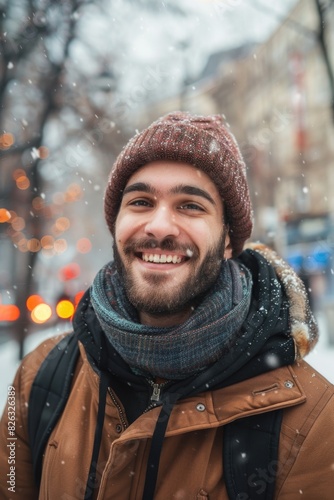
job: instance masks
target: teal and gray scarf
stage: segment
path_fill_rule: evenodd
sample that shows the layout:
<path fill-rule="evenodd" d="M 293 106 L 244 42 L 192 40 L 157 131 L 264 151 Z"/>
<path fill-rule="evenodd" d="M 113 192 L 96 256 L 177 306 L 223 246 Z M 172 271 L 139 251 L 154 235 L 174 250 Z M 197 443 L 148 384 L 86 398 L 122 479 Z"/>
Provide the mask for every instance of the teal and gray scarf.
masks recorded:
<path fill-rule="evenodd" d="M 240 263 L 233 260 L 228 260 L 222 263 L 221 270 L 216 282 L 188 320 L 180 325 L 166 328 L 151 327 L 138 322 L 137 312 L 128 300 L 115 265 L 111 261 L 99 271 L 93 283 L 91 291 L 91 301 L 100 324 L 108 340 L 135 373 L 174 380 L 181 379 L 196 374 L 219 359 L 233 341 L 247 315 L 251 298 L 252 280 L 249 271 Z"/>

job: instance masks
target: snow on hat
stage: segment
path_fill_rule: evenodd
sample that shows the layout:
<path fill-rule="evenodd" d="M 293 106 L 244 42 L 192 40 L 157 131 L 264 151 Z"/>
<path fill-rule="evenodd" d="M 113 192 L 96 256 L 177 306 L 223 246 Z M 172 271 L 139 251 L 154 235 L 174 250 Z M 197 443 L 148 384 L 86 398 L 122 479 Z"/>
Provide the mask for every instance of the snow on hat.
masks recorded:
<path fill-rule="evenodd" d="M 167 160 L 187 163 L 195 166 L 207 174 L 216 186 L 222 199 L 229 226 L 229 233 L 234 257 L 240 254 L 246 240 L 250 237 L 252 229 L 252 211 L 248 185 L 246 178 L 246 167 L 235 139 L 224 123 L 221 115 L 203 116 L 196 116 L 182 112 L 172 112 L 152 123 L 149 127 L 133 137 L 118 156 L 112 168 L 105 194 L 105 217 L 110 231 L 114 235 L 116 217 L 120 206 L 124 189 L 131 175 L 141 167 L 153 161 L 160 160 Z"/>

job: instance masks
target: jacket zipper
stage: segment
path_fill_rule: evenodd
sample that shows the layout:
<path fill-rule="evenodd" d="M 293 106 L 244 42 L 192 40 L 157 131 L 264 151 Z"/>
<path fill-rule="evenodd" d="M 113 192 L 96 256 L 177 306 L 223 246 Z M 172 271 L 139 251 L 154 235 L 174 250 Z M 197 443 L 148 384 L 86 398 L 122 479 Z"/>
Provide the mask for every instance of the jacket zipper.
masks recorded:
<path fill-rule="evenodd" d="M 154 382 L 150 379 L 147 379 L 147 380 L 149 384 L 152 388 L 153 389 L 150 400 L 153 401 L 157 402 L 161 400 L 160 399 L 161 390 L 167 386 L 171 383 L 170 381 L 166 381 L 159 384 Z"/>
<path fill-rule="evenodd" d="M 109 386 L 108 388 L 108 392 L 111 398 L 113 403 L 118 411 L 121 423 L 123 427 L 123 429 L 126 429 L 127 427 L 127 423 L 124 411 L 123 410 L 116 398 L 113 392 Z"/>
<path fill-rule="evenodd" d="M 145 413 L 154 408 L 161 405 L 158 404 L 162 402 L 161 401 L 160 398 L 162 389 L 166 387 L 171 384 L 171 381 L 167 381 L 160 383 L 161 384 L 156 383 L 150 379 L 147 379 L 148 384 L 152 387 L 152 391 L 150 399 L 152 402 L 146 409 L 144 412 Z"/>
<path fill-rule="evenodd" d="M 162 389 L 171 384 L 171 381 L 166 381 L 159 384 L 149 379 L 147 379 L 148 384 L 152 387 L 152 391 L 150 399 L 153 402 L 144 410 L 143 414 L 160 405 L 161 401 L 160 402 L 160 397 Z M 109 386 L 108 388 L 108 392 L 111 398 L 113 403 L 118 411 L 121 423 L 125 430 L 128 426 L 124 411 L 123 410 L 113 392 Z"/>

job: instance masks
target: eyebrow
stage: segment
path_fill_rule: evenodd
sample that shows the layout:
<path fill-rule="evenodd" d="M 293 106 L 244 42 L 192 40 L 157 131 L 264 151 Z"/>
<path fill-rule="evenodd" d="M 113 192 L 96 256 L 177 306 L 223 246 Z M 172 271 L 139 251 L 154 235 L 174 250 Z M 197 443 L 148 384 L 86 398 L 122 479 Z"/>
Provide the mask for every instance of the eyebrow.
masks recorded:
<path fill-rule="evenodd" d="M 185 194 L 197 196 L 201 197 L 209 201 L 212 205 L 217 206 L 214 200 L 208 192 L 202 189 L 195 186 L 181 184 L 172 188 L 170 191 L 171 194 Z M 154 187 L 146 183 L 139 182 L 130 185 L 125 188 L 123 192 L 123 196 L 128 193 L 136 191 L 140 191 L 148 193 L 157 196 L 159 193 Z"/>
<path fill-rule="evenodd" d="M 211 196 L 208 192 L 202 189 L 195 186 L 180 184 L 182 185 L 175 186 L 171 191 L 172 194 L 185 194 L 198 196 L 204 198 L 209 201 L 209 202 L 215 206 L 216 204 L 212 197 Z"/>

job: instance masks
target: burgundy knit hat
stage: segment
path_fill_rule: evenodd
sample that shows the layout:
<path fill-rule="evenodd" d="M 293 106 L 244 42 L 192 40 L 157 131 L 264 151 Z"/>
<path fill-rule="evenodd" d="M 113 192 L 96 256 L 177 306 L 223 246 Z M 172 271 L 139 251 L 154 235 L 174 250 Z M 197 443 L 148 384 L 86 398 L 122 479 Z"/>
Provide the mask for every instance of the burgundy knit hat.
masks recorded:
<path fill-rule="evenodd" d="M 230 230 L 231 243 L 234 257 L 238 256 L 242 251 L 245 240 L 250 237 L 252 229 L 252 211 L 248 185 L 246 178 L 246 167 L 235 139 L 224 123 L 221 115 L 205 116 L 196 116 L 182 112 L 173 112 L 157 120 L 146 129 L 132 138 L 117 158 L 112 169 L 105 194 L 105 216 L 110 231 L 114 235 L 116 217 L 121 203 L 123 191 L 131 175 L 141 167 L 153 161 L 160 160 L 167 160 L 183 162 L 196 166 L 208 175 L 217 187 L 222 198 Z"/>

